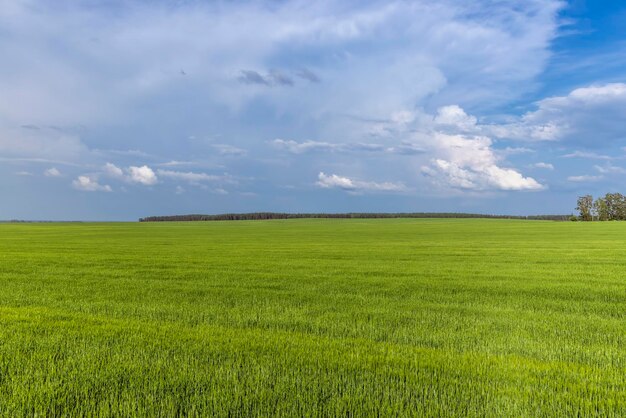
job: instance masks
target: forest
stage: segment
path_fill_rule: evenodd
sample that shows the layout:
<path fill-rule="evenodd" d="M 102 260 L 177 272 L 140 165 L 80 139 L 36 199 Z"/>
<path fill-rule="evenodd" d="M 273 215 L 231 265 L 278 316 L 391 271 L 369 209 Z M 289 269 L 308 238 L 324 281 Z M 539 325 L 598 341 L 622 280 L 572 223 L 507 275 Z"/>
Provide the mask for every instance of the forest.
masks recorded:
<path fill-rule="evenodd" d="M 287 213 L 265 212 L 257 212 L 253 213 L 233 213 L 210 215 L 195 214 L 183 215 L 161 216 L 152 216 L 139 219 L 139 222 L 157 222 L 180 221 L 221 221 L 244 220 L 298 219 L 309 218 L 369 219 L 378 218 L 477 218 L 500 219 L 546 220 L 561 221 L 565 221 L 570 219 L 572 215 L 543 215 L 521 216 L 460 213 L 428 213 L 424 212 L 412 213 Z"/>

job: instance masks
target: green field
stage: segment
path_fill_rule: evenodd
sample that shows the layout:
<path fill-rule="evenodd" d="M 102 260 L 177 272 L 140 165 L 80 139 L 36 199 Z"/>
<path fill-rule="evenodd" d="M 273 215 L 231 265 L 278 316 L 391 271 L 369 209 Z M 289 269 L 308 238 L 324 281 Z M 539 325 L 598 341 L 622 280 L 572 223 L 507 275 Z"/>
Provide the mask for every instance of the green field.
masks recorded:
<path fill-rule="evenodd" d="M 0 416 L 64 415 L 167 416 L 185 415 L 274 416 L 626 416 L 626 222 L 585 223 L 495 220 L 337 220 L 307 220 L 177 223 L 82 224 L 0 224 Z"/>

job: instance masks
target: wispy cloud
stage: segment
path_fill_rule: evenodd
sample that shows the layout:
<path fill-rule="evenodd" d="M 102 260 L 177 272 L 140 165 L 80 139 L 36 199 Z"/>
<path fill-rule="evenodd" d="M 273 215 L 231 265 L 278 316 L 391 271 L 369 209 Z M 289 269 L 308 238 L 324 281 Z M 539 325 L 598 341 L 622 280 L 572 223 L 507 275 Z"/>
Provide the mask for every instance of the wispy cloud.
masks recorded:
<path fill-rule="evenodd" d="M 599 165 L 594 165 L 594 169 L 600 173 L 603 174 L 624 174 L 626 173 L 626 169 L 622 167 L 612 165 L 612 164 L 607 162 L 607 163 L 601 166 Z"/>
<path fill-rule="evenodd" d="M 253 84 L 269 86 L 294 86 L 294 81 L 291 76 L 280 70 L 273 69 L 264 74 L 262 74 L 254 70 L 241 70 L 237 78 L 240 83 L 247 84 Z"/>
<path fill-rule="evenodd" d="M 48 164 L 53 164 L 70 166 L 75 167 L 80 167 L 84 166 L 83 164 L 66 161 L 49 159 L 43 158 L 26 158 L 14 157 L 16 158 L 10 157 L 0 157 L 0 161 L 6 162 L 25 163 Z"/>
<path fill-rule="evenodd" d="M 313 83 L 319 83 L 321 80 L 319 76 L 317 74 L 310 70 L 306 68 L 302 68 L 295 73 L 296 75 L 297 76 Z"/>
<path fill-rule="evenodd" d="M 574 176 L 570 176 L 566 179 L 571 182 L 579 183 L 584 182 L 595 182 L 603 179 L 604 177 L 603 176 L 585 175 L 578 175 Z"/>
<path fill-rule="evenodd" d="M 268 85 L 270 84 L 266 77 L 262 75 L 256 71 L 252 70 L 241 70 L 238 79 L 241 83 L 248 84 L 257 84 Z"/>
<path fill-rule="evenodd" d="M 377 153 L 375 152 L 398 154 L 413 154 L 422 153 L 425 151 L 417 145 L 404 141 L 397 145 L 391 146 L 383 144 L 369 143 L 333 143 L 321 141 L 304 141 L 300 142 L 292 140 L 276 139 L 270 142 L 275 148 L 287 151 L 293 154 L 304 154 L 314 152 L 366 152 Z"/>
<path fill-rule="evenodd" d="M 584 151 L 580 151 L 578 150 L 573 152 L 565 154 L 560 157 L 565 158 L 581 158 L 586 159 L 609 160 L 613 160 L 617 157 L 607 155 L 599 154 L 594 152 Z"/>
<path fill-rule="evenodd" d="M 551 170 L 554 170 L 554 165 L 550 163 L 542 162 L 538 162 L 531 165 L 536 168 Z"/>
<path fill-rule="evenodd" d="M 241 148 L 226 144 L 215 144 L 211 146 L 221 155 L 228 156 L 242 156 L 247 154 L 247 151 Z"/>
<path fill-rule="evenodd" d="M 182 161 L 173 160 L 162 163 L 155 164 L 156 166 L 171 167 L 185 166 L 196 165 L 197 163 L 193 161 Z"/>
<path fill-rule="evenodd" d="M 180 180 L 185 181 L 190 183 L 209 182 L 221 180 L 224 178 L 222 176 L 212 175 L 206 173 L 198 172 L 185 172 L 159 169 L 157 172 L 159 176 L 176 180 Z"/>

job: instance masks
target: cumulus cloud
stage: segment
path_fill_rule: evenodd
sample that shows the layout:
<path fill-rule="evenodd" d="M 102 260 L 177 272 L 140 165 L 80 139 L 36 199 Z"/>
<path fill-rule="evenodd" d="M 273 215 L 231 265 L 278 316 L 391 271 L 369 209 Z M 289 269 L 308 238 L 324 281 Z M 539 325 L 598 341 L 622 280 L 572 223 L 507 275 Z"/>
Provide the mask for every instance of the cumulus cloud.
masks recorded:
<path fill-rule="evenodd" d="M 508 148 L 501 150 L 495 149 L 493 139 L 485 135 L 481 135 L 482 129 L 476 117 L 468 114 L 458 105 L 441 106 L 433 116 L 422 111 L 404 112 L 396 112 L 386 121 L 375 122 L 383 132 L 393 132 L 392 138 L 402 138 L 402 145 L 389 147 L 385 150 L 397 152 L 404 149 L 419 157 L 421 172 L 434 183 L 445 188 L 451 187 L 457 189 L 475 191 L 504 190 L 508 191 L 525 190 L 541 190 L 546 187 L 531 177 L 524 176 L 519 170 L 507 165 L 503 157 L 521 150 Z"/>
<path fill-rule="evenodd" d="M 158 179 L 154 171 L 148 166 L 145 165 L 140 167 L 130 166 L 128 170 L 129 174 L 129 178 L 131 182 L 139 183 L 145 185 L 153 185 L 157 183 Z"/>
<path fill-rule="evenodd" d="M 322 188 L 337 188 L 349 191 L 393 192 L 405 191 L 407 187 L 400 183 L 382 182 L 382 183 L 354 180 L 347 177 L 344 177 L 333 174 L 328 175 L 320 171 L 316 185 Z"/>
<path fill-rule="evenodd" d="M 475 190 L 479 191 L 486 190 L 540 190 L 544 187 L 531 177 L 523 177 L 520 173 L 513 169 L 502 168 L 495 165 L 490 165 L 469 167 L 465 167 L 453 162 L 438 159 L 433 162 L 432 166 L 423 167 L 423 172 L 433 177 L 443 176 L 446 183 L 451 186 L 463 189 Z"/>
<path fill-rule="evenodd" d="M 433 154 L 441 156 L 432 160 L 430 164 L 422 167 L 422 172 L 438 183 L 456 188 L 479 191 L 486 190 L 540 190 L 545 187 L 530 177 L 525 177 L 515 169 L 499 167 L 496 155 L 491 147 L 492 141 L 486 137 L 470 137 L 462 135 L 453 135 L 438 133 L 432 139 L 431 144 Z"/>
<path fill-rule="evenodd" d="M 316 183 L 319 187 L 326 188 L 333 188 L 338 187 L 347 190 L 353 190 L 356 188 L 353 181 L 348 178 L 335 175 L 327 175 L 321 171 L 318 176 L 318 182 Z"/>
<path fill-rule="evenodd" d="M 490 137 L 478 134 L 481 130 L 476 117 L 468 114 L 458 105 L 440 107 L 434 116 L 421 111 L 396 111 L 385 121 L 376 121 L 375 124 L 385 132 L 394 133 L 387 141 L 398 141 L 394 144 L 382 145 L 376 144 L 333 143 L 320 141 L 298 141 L 277 139 L 271 142 L 274 146 L 294 154 L 302 154 L 314 151 L 339 152 L 368 150 L 369 152 L 390 155 L 402 154 L 420 158 L 421 172 L 434 183 L 444 187 L 475 191 L 503 190 L 507 191 L 528 190 L 542 190 L 546 187 L 531 177 L 525 176 L 518 170 L 507 165 L 504 159 L 506 155 L 530 151 L 525 148 L 507 148 L 499 151 L 493 147 L 493 141 Z M 333 180 L 337 182 L 336 187 L 340 187 L 340 179 L 344 182 L 351 179 L 330 177 L 328 181 Z"/>
<path fill-rule="evenodd" d="M 124 173 L 122 169 L 113 164 L 109 162 L 108 163 L 107 162 L 103 168 L 103 169 L 106 175 L 113 178 L 120 179 L 124 179 Z"/>
<path fill-rule="evenodd" d="M 450 105 L 448 106 L 440 107 L 437 112 L 437 114 L 434 118 L 435 124 L 444 127 L 449 127 L 456 131 L 470 131 L 475 129 L 477 122 L 477 118 L 467 114 L 459 105 Z"/>
<path fill-rule="evenodd" d="M 158 182 L 158 178 L 156 174 L 149 166 L 145 165 L 140 167 L 136 166 L 131 166 L 125 169 L 121 168 L 110 162 L 105 164 L 102 170 L 105 175 L 111 178 L 129 183 L 134 183 L 149 186 L 154 185 Z"/>
<path fill-rule="evenodd" d="M 157 184 L 160 179 L 167 179 L 186 182 L 192 184 L 199 185 L 206 182 L 218 182 L 232 184 L 237 184 L 236 180 L 227 174 L 223 175 L 213 175 L 201 172 L 183 171 L 178 171 L 167 169 L 158 169 L 155 171 L 150 167 L 145 165 L 140 167 L 136 166 L 130 166 L 125 169 L 119 167 L 112 163 L 107 163 L 102 169 L 102 174 L 110 178 L 128 183 L 132 183 L 150 186 Z M 171 166 L 186 165 L 183 163 L 174 161 L 160 165 Z M 185 190 L 181 187 L 176 189 L 179 193 Z"/>
<path fill-rule="evenodd" d="M 81 175 L 76 178 L 72 183 L 73 187 L 78 190 L 83 191 L 94 192 L 99 191 L 108 192 L 112 192 L 112 188 L 108 185 L 102 185 L 98 183 L 97 179 L 91 177 L 86 175 Z"/>
<path fill-rule="evenodd" d="M 57 168 L 53 167 L 44 171 L 44 176 L 49 177 L 59 177 L 63 175 L 61 173 Z"/>

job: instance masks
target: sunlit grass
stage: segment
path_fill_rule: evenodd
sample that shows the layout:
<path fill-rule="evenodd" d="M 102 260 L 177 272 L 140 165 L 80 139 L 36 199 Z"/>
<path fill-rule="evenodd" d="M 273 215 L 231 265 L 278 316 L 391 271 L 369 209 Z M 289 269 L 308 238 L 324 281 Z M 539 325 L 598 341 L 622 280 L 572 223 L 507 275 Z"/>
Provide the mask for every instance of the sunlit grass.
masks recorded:
<path fill-rule="evenodd" d="M 521 416 L 626 415 L 626 223 L 582 223 L 493 220 L 315 220 L 132 224 L 0 224 L 0 415 L 117 415 L 324 416 L 333 415 Z"/>

